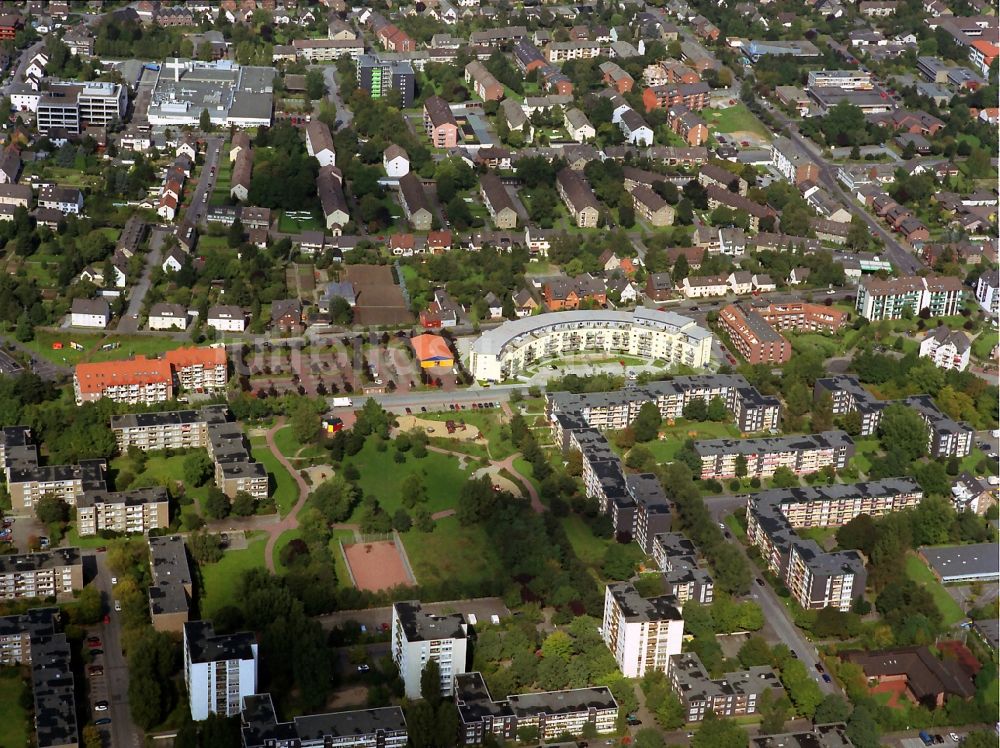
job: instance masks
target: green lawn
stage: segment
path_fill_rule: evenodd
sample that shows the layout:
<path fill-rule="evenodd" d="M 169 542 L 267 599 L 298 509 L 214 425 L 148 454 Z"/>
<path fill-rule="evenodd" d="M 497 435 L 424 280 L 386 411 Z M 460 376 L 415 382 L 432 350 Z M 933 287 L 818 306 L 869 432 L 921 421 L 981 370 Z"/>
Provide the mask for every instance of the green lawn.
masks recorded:
<path fill-rule="evenodd" d="M 296 233 L 303 231 L 320 231 L 326 228 L 324 224 L 312 217 L 304 219 L 293 218 L 283 213 L 279 216 L 278 225 L 278 230 L 283 232 Z"/>
<path fill-rule="evenodd" d="M 211 619 L 216 612 L 223 607 L 235 604 L 236 582 L 242 573 L 253 568 L 263 568 L 265 564 L 266 537 L 261 536 L 251 539 L 249 546 L 244 550 L 227 551 L 218 563 L 203 565 L 201 569 L 203 586 L 200 610 L 203 619 Z"/>
<path fill-rule="evenodd" d="M 561 523 L 574 552 L 581 562 L 589 566 L 598 566 L 602 564 L 608 546 L 611 541 L 597 537 L 581 517 L 574 515 L 567 515 L 561 519 Z"/>
<path fill-rule="evenodd" d="M 984 360 L 988 360 L 993 347 L 1000 343 L 1000 334 L 996 331 L 984 331 L 974 341 L 972 347 L 972 354 L 977 358 Z"/>
<path fill-rule="evenodd" d="M 185 345 L 170 338 L 145 336 L 97 335 L 72 331 L 53 332 L 36 330 L 34 339 L 24 345 L 36 352 L 39 356 L 55 363 L 71 366 L 83 362 L 97 362 L 126 359 L 131 355 L 157 356 L 165 352 Z M 101 351 L 102 345 L 118 343 L 119 347 Z M 83 346 L 83 350 L 75 350 L 70 345 L 71 341 Z M 62 349 L 53 349 L 53 343 L 62 343 Z"/>
<path fill-rule="evenodd" d="M 929 591 L 943 617 L 944 623 L 947 627 L 953 625 L 964 618 L 965 614 L 961 608 L 942 585 L 922 559 L 915 555 L 909 555 L 906 560 L 906 573 L 909 578 Z"/>
<path fill-rule="evenodd" d="M 825 549 L 829 549 L 834 544 L 830 542 L 835 536 L 836 532 L 836 528 L 830 527 L 814 527 L 810 528 L 800 528 L 795 531 L 801 538 L 814 540 L 819 545 Z"/>
<path fill-rule="evenodd" d="M 845 351 L 843 341 L 836 338 L 815 333 L 807 334 L 791 334 L 784 332 L 790 341 L 795 352 L 802 353 L 819 352 L 824 358 L 831 358 Z"/>
<path fill-rule="evenodd" d="M 642 444 L 651 452 L 658 463 L 664 463 L 672 461 L 683 446 L 686 438 L 703 439 L 714 439 L 740 436 L 737 428 L 731 424 L 722 422 L 693 422 L 681 421 L 673 425 L 660 427 L 666 437 Z"/>
<path fill-rule="evenodd" d="M 264 436 L 250 438 L 252 456 L 254 460 L 263 463 L 269 475 L 274 480 L 273 497 L 282 517 L 288 514 L 298 499 L 298 485 L 294 479 L 268 448 Z"/>
<path fill-rule="evenodd" d="M 402 483 L 412 472 L 421 475 L 427 498 L 426 507 L 432 513 L 455 507 L 462 484 L 467 480 L 469 473 L 459 468 L 458 458 L 431 452 L 424 458 L 415 458 L 407 451 L 405 463 L 396 463 L 394 459 L 394 449 L 391 445 L 383 452 L 377 451 L 374 440 L 369 440 L 358 454 L 351 459 L 362 475 L 358 482 L 363 494 L 376 496 L 382 508 L 390 515 L 402 506 Z M 349 521 L 354 522 L 360 521 L 362 509 L 358 506 Z"/>
<path fill-rule="evenodd" d="M 456 517 L 452 516 L 438 521 L 432 534 L 413 531 L 400 534 L 416 578 L 419 584 L 431 584 L 449 581 L 471 583 L 503 576 L 503 571 L 493 549 L 492 541 L 484 528 L 478 526 L 461 528 Z"/>
<path fill-rule="evenodd" d="M 872 437 L 867 438 L 854 438 L 856 453 L 852 460 L 852 465 L 861 472 L 867 474 L 871 468 L 871 458 L 880 451 L 879 439 Z"/>
<path fill-rule="evenodd" d="M 3 668 L 0 672 L 0 704 L 4 704 L 3 711 L 4 715 L 0 722 L 0 746 L 28 746 L 31 732 L 27 711 L 21 707 L 21 695 L 27 688 L 18 668 Z"/>
<path fill-rule="evenodd" d="M 285 426 L 277 431 L 275 435 L 275 443 L 278 449 L 297 467 L 312 464 L 319 464 L 319 461 L 326 458 L 326 451 L 316 445 L 302 445 L 295 437 L 293 429 L 289 426 Z"/>
<path fill-rule="evenodd" d="M 450 420 L 457 422 L 464 422 L 467 426 L 476 428 L 489 443 L 489 454 L 496 460 L 502 460 L 517 451 L 509 438 L 501 438 L 500 410 L 480 411 L 474 410 L 468 411 L 464 410 L 458 413 L 447 412 L 420 414 L 421 418 L 442 422 Z"/>
<path fill-rule="evenodd" d="M 746 540 L 747 534 L 745 529 L 735 514 L 730 514 L 725 517 L 724 522 L 736 538 L 742 541 Z"/>
<path fill-rule="evenodd" d="M 330 551 L 334 561 L 334 565 L 339 587 L 351 587 L 350 578 L 347 567 L 346 561 L 339 547 L 339 540 L 343 540 L 345 543 L 352 542 L 354 538 L 354 533 L 350 530 L 334 530 L 330 543 Z"/>
<path fill-rule="evenodd" d="M 766 139 L 770 140 L 770 134 L 763 124 L 749 111 L 745 105 L 740 103 L 724 109 L 704 109 L 701 114 L 708 124 L 710 129 L 718 132 L 727 133 L 741 132 L 742 131 L 755 133 Z"/>
<path fill-rule="evenodd" d="M 177 483 L 184 483 L 186 495 L 196 500 L 199 504 L 205 500 L 211 481 L 199 487 L 188 485 L 183 477 L 183 463 L 189 453 L 174 454 L 168 458 L 164 452 L 156 451 L 148 452 L 144 470 L 136 475 L 130 459 L 125 456 L 118 456 L 112 460 L 110 466 L 111 472 L 117 476 L 124 472 L 132 473 L 136 476 L 129 486 L 130 488 L 145 487 L 158 485 L 174 487 Z"/>

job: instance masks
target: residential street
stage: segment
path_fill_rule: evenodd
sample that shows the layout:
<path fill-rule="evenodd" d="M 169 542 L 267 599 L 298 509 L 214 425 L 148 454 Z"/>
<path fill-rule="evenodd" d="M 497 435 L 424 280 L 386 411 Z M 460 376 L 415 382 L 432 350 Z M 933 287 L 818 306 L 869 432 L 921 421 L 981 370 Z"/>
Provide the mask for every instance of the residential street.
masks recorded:
<path fill-rule="evenodd" d="M 162 262 L 162 248 L 164 240 L 169 233 L 169 228 L 162 226 L 153 226 L 150 233 L 149 248 L 145 258 L 145 264 L 141 278 L 131 291 L 127 308 L 116 328 L 117 332 L 131 334 L 138 331 L 140 314 L 145 296 L 150 287 L 152 274 L 155 268 L 160 266 Z"/>
<path fill-rule="evenodd" d="M 336 109 L 337 119 L 342 127 L 348 127 L 353 119 L 354 115 L 346 105 L 340 96 L 337 80 L 337 69 L 335 65 L 314 65 L 309 68 L 322 70 L 327 90 L 327 98 L 335 105 Z"/>

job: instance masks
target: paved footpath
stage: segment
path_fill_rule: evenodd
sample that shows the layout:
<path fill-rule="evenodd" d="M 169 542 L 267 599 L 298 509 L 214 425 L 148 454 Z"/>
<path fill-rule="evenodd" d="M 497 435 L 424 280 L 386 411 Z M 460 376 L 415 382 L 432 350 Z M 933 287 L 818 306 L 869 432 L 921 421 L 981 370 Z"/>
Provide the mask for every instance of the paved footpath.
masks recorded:
<path fill-rule="evenodd" d="M 285 425 L 285 417 L 279 417 L 275 423 L 265 434 L 266 442 L 270 451 L 296 481 L 299 491 L 299 497 L 292 509 L 282 520 L 266 529 L 269 535 L 265 549 L 265 560 L 268 570 L 275 573 L 274 549 L 278 539 L 284 532 L 298 528 L 298 514 L 305 504 L 310 492 L 310 488 L 303 478 L 281 451 L 277 447 L 274 440 L 275 433 Z"/>

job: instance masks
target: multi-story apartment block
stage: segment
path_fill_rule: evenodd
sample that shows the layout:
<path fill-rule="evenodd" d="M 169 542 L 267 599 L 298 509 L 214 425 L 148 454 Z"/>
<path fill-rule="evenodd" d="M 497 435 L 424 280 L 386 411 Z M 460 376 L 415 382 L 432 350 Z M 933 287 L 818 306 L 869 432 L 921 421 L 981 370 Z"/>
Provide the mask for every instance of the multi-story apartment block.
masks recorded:
<path fill-rule="evenodd" d="M 667 594 L 676 598 L 678 605 L 682 606 L 690 600 L 700 604 L 710 604 L 714 598 L 714 582 L 710 574 L 698 561 L 697 551 L 693 543 L 680 533 L 673 532 L 654 535 L 652 550 L 654 560 L 661 571 Z"/>
<path fill-rule="evenodd" d="M 188 560 L 184 539 L 181 535 L 149 537 L 152 579 L 152 584 L 148 589 L 151 618 L 155 630 L 182 633 L 184 624 L 188 622 L 190 603 L 193 592 L 193 579 Z"/>
<path fill-rule="evenodd" d="M 762 735 L 750 739 L 750 748 L 853 748 L 854 744 L 846 732 L 846 727 L 844 723 L 832 723 L 820 725 L 814 725 L 810 731 L 767 735 Z M 863 1 L 859 6 L 864 15 L 864 5 L 874 5 L 893 6 L 893 13 L 897 3 L 893 2 L 879 3 L 875 2 L 867 3 Z"/>
<path fill-rule="evenodd" d="M 48 551 L 28 554 L 0 555 L 0 597 L 7 599 L 53 597 L 70 594 L 83 588 L 83 570 L 82 557 L 78 548 L 61 548 Z"/>
<path fill-rule="evenodd" d="M 466 672 L 468 627 L 463 616 L 459 614 L 438 616 L 422 610 L 418 601 L 394 602 L 391 625 L 391 652 L 405 686 L 405 693 L 408 698 L 419 698 L 421 674 L 429 661 L 434 660 L 439 665 L 441 694 L 449 697 L 454 693 L 456 677 Z"/>
<path fill-rule="evenodd" d="M 866 276 L 859 283 L 856 304 L 857 313 L 868 320 L 901 319 L 907 309 L 915 316 L 926 308 L 931 317 L 959 315 L 966 291 L 960 279 L 948 276 L 904 277 L 883 280 L 874 276 Z"/>
<path fill-rule="evenodd" d="M 461 720 L 460 737 L 462 745 L 481 745 L 488 735 L 503 741 L 515 741 L 520 727 L 538 727 L 540 741 L 551 741 L 565 733 L 576 735 L 583 733 L 586 726 L 591 725 L 599 735 L 613 732 L 618 711 L 617 703 L 606 687 L 587 688 L 529 694 L 510 695 L 506 699 L 494 701 L 481 674 L 477 671 L 457 676 L 455 698 Z"/>
<path fill-rule="evenodd" d="M 226 352 L 224 346 L 199 348 L 193 347 L 175 349 L 167 352 L 164 357 L 171 369 L 176 383 L 180 389 L 190 392 L 205 393 L 216 393 L 224 390 L 228 380 L 228 372 Z"/>
<path fill-rule="evenodd" d="M 92 81 L 83 84 L 60 82 L 50 83 L 49 90 L 40 97 L 36 114 L 38 132 L 45 134 L 54 129 L 64 130 L 73 135 L 78 135 L 89 126 L 101 127 L 123 122 L 128 102 L 127 89 L 123 84 Z"/>
<path fill-rule="evenodd" d="M 392 91 L 398 91 L 402 106 L 407 109 L 413 105 L 415 82 L 415 75 L 411 62 L 403 60 L 383 60 L 376 55 L 364 54 L 357 59 L 357 82 L 359 87 L 368 92 L 373 99 L 384 98 Z"/>
<path fill-rule="evenodd" d="M 216 635 L 210 621 L 188 621 L 183 626 L 184 675 L 187 688 L 192 719 L 196 721 L 206 720 L 212 713 L 224 717 L 235 716 L 242 711 L 243 699 L 256 693 L 258 646 L 253 633 L 238 633 L 227 635 Z"/>
<path fill-rule="evenodd" d="M 37 636 L 31 643 L 31 679 L 34 704 L 34 723 L 37 748 L 76 748 L 80 745 L 76 709 L 71 649 L 64 633 L 55 633 Z"/>
<path fill-rule="evenodd" d="M 643 386 L 605 393 L 579 394 L 560 392 L 547 394 L 547 409 L 550 417 L 557 413 L 579 413 L 588 426 L 598 429 L 622 430 L 635 420 L 642 405 L 647 402 L 653 402 L 659 407 L 662 419 L 673 420 L 682 418 L 685 407 L 695 399 L 708 403 L 716 397 L 721 398 L 743 434 L 777 430 L 780 423 L 781 403 L 776 397 L 763 395 L 741 375 L 710 374 L 676 377 L 670 380 L 649 383 Z M 557 424 L 552 424 L 558 442 L 563 440 Z"/>
<path fill-rule="evenodd" d="M 745 310 L 739 306 L 731 304 L 719 311 L 719 323 L 728 334 L 731 342 L 743 358 L 750 364 L 768 363 L 773 364 L 782 364 L 791 359 L 791 343 L 767 323 L 765 319 L 754 310 Z"/>
<path fill-rule="evenodd" d="M 430 138 L 433 148 L 452 148 L 457 146 L 459 135 L 458 124 L 447 102 L 439 96 L 431 96 L 424 102 L 424 126 L 426 134 Z"/>
<path fill-rule="evenodd" d="M 0 664 L 7 667 L 31 663 L 31 642 L 38 637 L 52 634 L 61 609 L 55 607 L 29 609 L 24 613 L 0 617 Z"/>
<path fill-rule="evenodd" d="M 953 456 L 964 457 L 971 453 L 975 432 L 969 425 L 955 421 L 940 411 L 928 395 L 917 395 L 898 402 L 915 410 L 921 416 L 928 428 L 928 452 L 934 459 Z M 876 433 L 880 426 L 883 410 L 893 402 L 879 399 L 863 388 L 856 378 L 844 375 L 817 380 L 814 389 L 814 399 L 827 395 L 832 399 L 834 416 L 858 411 L 861 416 L 861 436 L 869 436 Z"/>
<path fill-rule="evenodd" d="M 10 464 L 19 459 L 27 458 L 37 462 L 37 450 L 34 445 L 30 428 L 23 426 L 0 427 L 0 470 L 6 471 Z"/>
<path fill-rule="evenodd" d="M 134 359 L 102 363 L 82 363 L 77 365 L 74 374 L 74 393 L 78 405 L 104 398 L 132 404 L 163 402 L 174 397 L 173 378 L 169 363 L 164 360 L 150 360 L 139 354 Z"/>
<path fill-rule="evenodd" d="M 17 511 L 32 511 L 42 497 L 51 494 L 59 497 L 71 506 L 76 506 L 79 500 L 88 491 L 106 489 L 105 474 L 106 464 L 103 459 L 81 461 L 75 465 L 38 465 L 36 448 L 32 446 L 17 450 L 24 453 L 24 457 L 16 456 L 10 459 L 5 472 L 13 509 Z"/>
<path fill-rule="evenodd" d="M 855 451 L 854 442 L 845 431 L 825 431 L 818 434 L 737 440 L 728 438 L 696 441 L 694 447 L 702 462 L 701 479 L 728 479 L 736 476 L 736 466 L 739 455 L 746 459 L 747 476 L 760 478 L 772 476 L 779 467 L 784 467 L 799 475 L 817 472 L 827 466 L 839 470 L 844 469 Z"/>
<path fill-rule="evenodd" d="M 288 722 L 278 722 L 270 693 L 245 696 L 243 703 L 241 732 L 243 748 L 372 748 L 405 748 L 408 743 L 408 732 L 402 708 L 397 706 L 321 714 L 301 715 Z"/>
<path fill-rule="evenodd" d="M 602 45 L 594 41 L 568 41 L 564 42 L 549 42 L 544 49 L 546 57 L 549 63 L 563 62 L 569 60 L 588 59 L 600 56 L 602 49 Z"/>
<path fill-rule="evenodd" d="M 1000 313 L 1000 270 L 994 270 L 983 273 L 976 281 L 975 297 L 982 309 L 995 317 Z"/>
<path fill-rule="evenodd" d="M 215 464 L 215 483 L 232 500 L 240 492 L 249 493 L 254 499 L 261 500 L 267 498 L 268 488 L 268 479 L 266 470 L 262 463 L 252 461 L 249 444 L 240 424 L 233 422 L 222 422 L 209 425 L 208 432 L 209 439 L 208 452 Z"/>
<path fill-rule="evenodd" d="M 707 107 L 710 102 L 710 86 L 704 82 L 696 82 L 694 83 L 673 83 L 657 86 L 652 86 L 644 90 L 642 98 L 647 113 L 656 109 L 665 109 L 682 104 L 692 111 L 697 112 Z"/>
<path fill-rule="evenodd" d="M 648 672 L 668 670 L 670 656 L 681 653 L 683 638 L 683 622 L 676 598 L 666 595 L 649 598 L 642 597 L 630 582 L 617 582 L 606 587 L 602 635 L 623 674 L 630 678 L 642 677 Z"/>
<path fill-rule="evenodd" d="M 589 184 L 582 173 L 566 167 L 557 174 L 556 181 L 557 190 L 577 226 L 584 228 L 596 228 L 600 217 L 600 204 Z"/>
<path fill-rule="evenodd" d="M 125 453 L 131 446 L 146 451 L 173 449 L 207 448 L 209 444 L 208 429 L 210 424 L 227 422 L 229 418 L 228 408 L 224 405 L 209 405 L 197 411 L 193 410 L 129 414 L 112 416 L 110 425 L 120 452 Z"/>
<path fill-rule="evenodd" d="M 676 654 L 670 658 L 668 676 L 671 688 L 684 707 L 687 722 L 701 722 L 708 711 L 713 711 L 717 717 L 737 717 L 751 715 L 757 712 L 764 693 L 769 692 L 777 698 L 783 690 L 779 679 L 774 669 L 768 666 L 756 666 L 744 671 L 726 673 L 722 678 L 712 679 L 696 653 Z"/>
<path fill-rule="evenodd" d="M 794 528 L 842 526 L 861 514 L 880 516 L 915 506 L 923 499 L 923 492 L 911 478 L 896 478 L 863 483 L 763 491 L 750 497 L 747 509 L 748 539 L 758 548 L 769 570 L 784 581 L 796 600 L 805 608 L 835 607 L 841 610 L 849 610 L 854 599 L 864 592 L 866 576 L 861 558 L 855 551 L 826 553 L 813 540 L 801 540 Z"/>
<path fill-rule="evenodd" d="M 169 526 L 169 499 L 165 487 L 158 486 L 115 492 L 86 492 L 76 500 L 77 530 L 81 537 L 92 536 L 106 530 L 125 534 L 142 533 Z"/>
<path fill-rule="evenodd" d="M 817 181 L 819 177 L 819 167 L 789 139 L 784 137 L 774 138 L 771 151 L 771 162 L 786 180 L 796 185 L 809 180 Z"/>
<path fill-rule="evenodd" d="M 501 381 L 547 357 L 599 351 L 658 359 L 673 363 L 682 363 L 696 369 L 706 366 L 710 360 L 712 335 L 709 330 L 676 313 L 639 307 L 631 312 L 607 310 L 553 312 L 510 321 L 482 333 L 472 346 L 470 368 L 475 378 L 490 381 Z"/>
<path fill-rule="evenodd" d="M 971 347 L 971 342 L 965 333 L 959 330 L 952 330 L 945 326 L 940 326 L 929 332 L 921 342 L 918 356 L 931 359 L 938 368 L 963 371 L 968 367 Z"/>

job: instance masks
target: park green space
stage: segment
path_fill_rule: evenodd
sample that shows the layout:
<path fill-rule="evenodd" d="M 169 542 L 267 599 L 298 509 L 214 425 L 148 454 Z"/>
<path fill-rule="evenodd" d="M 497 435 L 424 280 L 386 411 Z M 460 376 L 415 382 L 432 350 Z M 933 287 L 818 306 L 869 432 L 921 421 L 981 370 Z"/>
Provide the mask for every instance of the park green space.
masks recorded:
<path fill-rule="evenodd" d="M 673 461 L 687 439 L 692 438 L 697 440 L 736 437 L 740 435 L 738 430 L 733 424 L 722 422 L 691 422 L 683 421 L 671 425 L 661 426 L 660 431 L 665 437 L 641 444 L 648 449 L 658 463 L 664 463 Z M 609 440 L 615 449 L 613 436 L 609 436 Z"/>
<path fill-rule="evenodd" d="M 36 329 L 34 339 L 24 344 L 42 358 L 57 364 L 70 366 L 83 362 L 99 362 L 125 359 L 132 355 L 155 356 L 184 345 L 171 338 L 131 335 L 96 335 L 67 330 L 56 332 Z M 119 347 L 101 351 L 101 345 L 120 343 Z M 71 341 L 83 346 L 84 350 L 75 350 L 68 345 Z M 63 347 L 59 349 L 52 349 L 53 343 L 61 343 Z"/>
<path fill-rule="evenodd" d="M 397 463 L 394 458 L 395 451 L 391 445 L 384 451 L 378 451 L 375 439 L 369 439 L 359 453 L 351 459 L 358 467 L 361 475 L 358 482 L 363 494 L 375 496 L 384 510 L 391 516 L 402 506 L 402 484 L 410 474 L 421 475 L 427 498 L 425 505 L 430 513 L 455 508 L 461 488 L 468 478 L 468 473 L 461 468 L 457 458 L 429 451 L 426 457 L 417 458 L 407 451 L 405 462 Z M 363 511 L 359 504 L 350 518 L 350 522 L 359 522 Z"/>
<path fill-rule="evenodd" d="M 992 350 L 1000 341 L 1000 334 L 996 331 L 985 331 L 977 337 L 973 343 L 972 348 L 972 354 L 977 358 L 985 360 L 988 359 Z"/>
<path fill-rule="evenodd" d="M 724 133 L 751 132 L 770 140 L 770 135 L 765 127 L 747 108 L 744 104 L 740 103 L 724 109 L 705 109 L 701 113 L 711 130 Z"/>
<path fill-rule="evenodd" d="M 462 584 L 480 582 L 505 576 L 485 528 L 478 526 L 462 527 L 454 515 L 436 521 L 434 530 L 430 533 L 411 531 L 400 535 L 418 584 L 424 585 L 447 582 Z"/>
<path fill-rule="evenodd" d="M 29 744 L 30 729 L 27 712 L 21 705 L 21 697 L 27 686 L 21 677 L 20 670 L 16 668 L 3 668 L 0 672 L 0 704 L 3 704 L 3 719 L 0 719 L 0 746 L 25 746 Z"/>
<path fill-rule="evenodd" d="M 440 422 L 452 421 L 465 423 L 467 427 L 476 428 L 489 443 L 489 455 L 495 460 L 502 460 L 517 451 L 508 437 L 504 438 L 501 434 L 500 411 L 496 410 L 488 411 L 464 410 L 457 413 L 448 412 L 420 414 L 420 417 Z"/>
<path fill-rule="evenodd" d="M 326 458 L 326 452 L 317 444 L 304 445 L 297 439 L 291 426 L 284 426 L 274 434 L 274 442 L 279 451 L 297 467 L 304 467 L 311 464 L 316 464 Z"/>
<path fill-rule="evenodd" d="M 922 559 L 916 555 L 912 554 L 907 556 L 906 563 L 906 571 L 907 577 L 925 589 L 931 594 L 943 618 L 943 622 L 947 626 L 954 625 L 965 617 L 963 610 L 951 596 Z"/>
<path fill-rule="evenodd" d="M 866 438 L 854 438 L 856 452 L 851 462 L 854 467 L 862 473 L 866 474 L 870 471 L 872 457 L 876 455 L 880 450 L 879 440 L 874 437 L 868 437 Z"/>
<path fill-rule="evenodd" d="M 325 226 L 313 216 L 306 218 L 293 218 L 282 211 L 278 221 L 278 230 L 283 232 L 294 233 L 298 233 L 302 231 L 316 231 L 325 229 Z"/>
<path fill-rule="evenodd" d="M 226 606 L 236 604 L 237 583 L 242 574 L 248 570 L 265 567 L 265 557 L 266 537 L 261 533 L 253 533 L 246 549 L 226 551 L 218 563 L 201 565 L 202 591 L 200 610 L 202 618 L 211 619 L 217 611 Z"/>
<path fill-rule="evenodd" d="M 252 456 L 255 461 L 262 463 L 269 475 L 269 479 L 273 477 L 272 492 L 271 494 L 282 517 L 288 514 L 298 499 L 298 488 L 297 483 L 277 458 L 269 449 L 263 436 L 257 436 L 250 439 Z"/>
<path fill-rule="evenodd" d="M 605 579 L 601 570 L 608 548 L 618 542 L 610 538 L 602 538 L 594 534 L 583 518 L 577 515 L 570 514 L 560 519 L 560 523 L 574 553 L 581 562 L 590 569 L 598 584 L 602 589 Z M 646 558 L 640 547 L 635 543 L 631 543 L 622 546 L 634 563 L 638 564 Z"/>
<path fill-rule="evenodd" d="M 188 485 L 184 479 L 183 462 L 192 451 L 168 455 L 163 451 L 148 451 L 144 468 L 141 473 L 135 474 L 134 480 L 129 484 L 130 488 L 158 485 L 174 487 L 178 482 L 184 484 L 186 495 L 200 503 L 205 500 L 211 481 L 199 487 Z M 134 466 L 127 456 L 121 455 L 112 459 L 110 466 L 111 471 L 116 477 L 124 471 L 132 472 Z"/>

